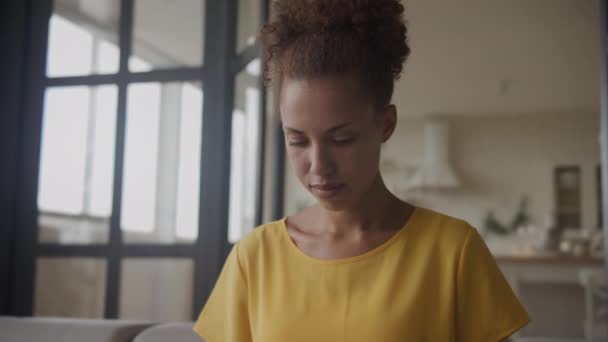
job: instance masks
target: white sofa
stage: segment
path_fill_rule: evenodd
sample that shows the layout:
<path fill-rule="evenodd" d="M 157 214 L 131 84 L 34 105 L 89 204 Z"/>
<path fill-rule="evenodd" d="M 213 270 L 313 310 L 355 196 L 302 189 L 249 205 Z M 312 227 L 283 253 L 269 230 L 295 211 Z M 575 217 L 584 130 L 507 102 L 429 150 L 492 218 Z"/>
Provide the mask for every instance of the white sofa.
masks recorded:
<path fill-rule="evenodd" d="M 0 316 L 0 342 L 37 342 L 41 341 L 64 342 L 190 342 L 205 342 L 192 331 L 193 322 L 165 323 L 160 324 L 140 321 L 118 320 L 101 320 L 69 318 L 47 318 L 35 317 L 23 318 Z M 580 339 L 533 338 L 515 338 L 513 342 L 585 342 L 586 340 Z M 594 341 L 603 341 L 603 339 L 593 340 Z"/>
<path fill-rule="evenodd" d="M 175 342 L 199 342 L 203 340 L 192 331 L 193 322 L 155 324 L 150 322 L 122 320 L 103 320 L 67 318 L 52 318 L 32 317 L 24 318 L 1 316 L 0 321 L 0 342 L 37 342 L 42 341 L 65 342 L 164 342 L 168 341 Z"/>

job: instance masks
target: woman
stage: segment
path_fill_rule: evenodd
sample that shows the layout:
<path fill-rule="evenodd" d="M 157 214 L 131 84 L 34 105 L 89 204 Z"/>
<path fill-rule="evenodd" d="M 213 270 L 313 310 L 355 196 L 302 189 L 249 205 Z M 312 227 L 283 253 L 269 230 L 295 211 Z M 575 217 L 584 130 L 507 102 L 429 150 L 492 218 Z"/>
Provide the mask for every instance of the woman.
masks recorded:
<path fill-rule="evenodd" d="M 265 72 L 277 85 L 287 153 L 298 180 L 317 198 L 317 204 L 293 215 L 261 226 L 235 245 L 194 328 L 207 342 L 242 341 L 282 342 L 287 341 L 385 341 L 430 341 L 497 342 L 505 339 L 529 321 L 528 315 L 511 290 L 477 231 L 463 221 L 401 201 L 387 189 L 379 172 L 380 146 L 391 137 L 397 121 L 397 111 L 391 100 L 394 84 L 409 53 L 402 16 L 404 9 L 398 0 L 280 0 L 273 3 L 275 19 L 260 30 L 266 53 Z"/>

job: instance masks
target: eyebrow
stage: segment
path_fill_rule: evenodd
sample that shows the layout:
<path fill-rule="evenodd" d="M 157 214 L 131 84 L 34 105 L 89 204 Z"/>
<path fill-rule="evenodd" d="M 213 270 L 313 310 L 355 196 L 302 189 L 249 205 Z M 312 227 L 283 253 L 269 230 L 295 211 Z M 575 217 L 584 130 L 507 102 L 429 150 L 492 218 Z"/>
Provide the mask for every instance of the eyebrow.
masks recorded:
<path fill-rule="evenodd" d="M 346 123 L 345 123 L 337 125 L 327 130 L 327 132 L 333 132 L 340 129 L 345 127 L 351 124 L 350 122 Z M 284 129 L 290 133 L 304 134 L 304 132 L 300 130 L 286 126 L 284 126 Z"/>

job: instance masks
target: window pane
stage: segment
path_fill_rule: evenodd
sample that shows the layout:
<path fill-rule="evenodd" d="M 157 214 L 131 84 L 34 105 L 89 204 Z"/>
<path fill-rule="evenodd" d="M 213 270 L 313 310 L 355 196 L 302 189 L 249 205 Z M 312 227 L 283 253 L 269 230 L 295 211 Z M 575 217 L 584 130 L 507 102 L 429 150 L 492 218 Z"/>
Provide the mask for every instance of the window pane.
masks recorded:
<path fill-rule="evenodd" d="M 96 318 L 103 318 L 105 305 L 104 300 L 105 296 L 106 266 L 105 260 L 90 258 L 38 258 L 37 265 L 34 315 L 41 316 Z"/>
<path fill-rule="evenodd" d="M 145 259 L 131 258 L 123 261 L 120 291 L 120 309 L 119 318 L 162 322 L 171 321 L 192 321 L 193 285 L 193 262 L 189 259 L 168 258 L 156 259 Z"/>
<path fill-rule="evenodd" d="M 133 54 L 129 62 L 129 70 L 139 72 L 154 69 L 170 68 L 188 66 L 200 66 L 203 60 L 204 32 L 203 22 L 205 6 L 205 0 L 185 0 L 177 1 L 155 0 L 135 0 L 134 27 Z"/>
<path fill-rule="evenodd" d="M 107 242 L 112 200 L 117 90 L 115 86 L 100 86 L 96 87 L 74 86 L 47 89 L 45 96 L 42 133 L 39 179 L 38 200 L 40 233 L 39 238 L 41 242 L 78 243 L 96 243 Z"/>
<path fill-rule="evenodd" d="M 237 43 L 236 50 L 238 54 L 249 46 L 254 45 L 258 29 L 261 25 L 261 9 L 262 4 L 261 0 L 238 0 L 238 20 Z"/>
<path fill-rule="evenodd" d="M 258 170 L 258 164 L 260 156 L 259 135 L 261 91 L 259 87 L 260 67 L 259 59 L 256 59 L 237 75 L 236 81 L 235 100 L 232 123 L 231 165 L 230 186 L 229 229 L 229 241 L 236 242 L 255 226 L 255 213 L 257 200 Z"/>
<path fill-rule="evenodd" d="M 117 73 L 119 64 L 118 33 L 120 4 L 120 0 L 82 0 L 78 1 L 56 0 L 54 4 L 54 10 L 50 20 L 47 62 L 47 77 L 73 76 L 106 73 Z"/>
<path fill-rule="evenodd" d="M 203 95 L 200 83 L 141 83 L 129 86 L 128 91 L 126 139 L 121 223 L 125 242 L 158 242 L 163 243 L 192 242 L 197 238 L 198 226 L 199 190 Z"/>

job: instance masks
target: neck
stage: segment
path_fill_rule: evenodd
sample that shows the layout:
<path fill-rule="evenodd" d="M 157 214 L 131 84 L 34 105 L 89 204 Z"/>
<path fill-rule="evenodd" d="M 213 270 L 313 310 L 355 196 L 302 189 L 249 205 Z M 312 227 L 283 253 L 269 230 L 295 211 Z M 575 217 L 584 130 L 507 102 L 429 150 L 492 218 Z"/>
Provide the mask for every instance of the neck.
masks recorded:
<path fill-rule="evenodd" d="M 390 192 L 384 183 L 382 177 L 378 174 L 373 184 L 368 192 L 362 197 L 360 201 L 350 208 L 334 211 L 326 209 L 320 206 L 320 216 L 321 226 L 325 228 L 327 233 L 338 235 L 357 233 L 362 233 L 375 230 L 385 230 L 390 227 L 395 221 L 396 216 L 402 217 L 394 214 L 404 210 L 404 207 L 409 206 Z"/>

